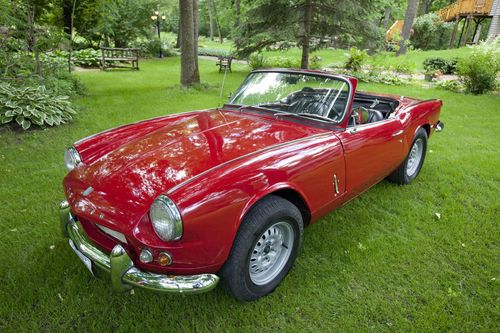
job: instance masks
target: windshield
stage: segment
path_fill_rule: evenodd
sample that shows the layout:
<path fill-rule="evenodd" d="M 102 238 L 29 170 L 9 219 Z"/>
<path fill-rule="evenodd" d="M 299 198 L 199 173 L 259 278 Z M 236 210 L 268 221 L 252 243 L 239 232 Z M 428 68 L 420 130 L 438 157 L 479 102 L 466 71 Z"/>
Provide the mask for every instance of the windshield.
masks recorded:
<path fill-rule="evenodd" d="M 349 87 L 346 81 L 338 78 L 310 74 L 277 72 L 256 72 L 250 74 L 243 83 L 230 100 L 230 104 L 249 106 L 256 106 L 279 111 L 283 114 L 291 114 L 309 116 L 339 123 L 343 119 L 349 92 Z"/>

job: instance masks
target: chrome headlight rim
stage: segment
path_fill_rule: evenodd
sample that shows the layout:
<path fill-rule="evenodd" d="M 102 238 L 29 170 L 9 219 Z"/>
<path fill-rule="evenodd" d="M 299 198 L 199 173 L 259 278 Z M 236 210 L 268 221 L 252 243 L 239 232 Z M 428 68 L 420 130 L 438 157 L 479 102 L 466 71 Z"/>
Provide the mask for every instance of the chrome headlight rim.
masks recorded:
<path fill-rule="evenodd" d="M 170 198 L 165 195 L 160 195 L 154 201 L 150 208 L 149 215 L 150 221 L 157 236 L 164 241 L 176 241 L 182 238 L 183 230 L 183 223 L 181 215 L 176 205 Z M 167 221 L 159 221 L 156 218 L 156 209 L 163 209 L 168 213 L 170 219 Z M 162 231 L 162 227 L 164 227 L 166 222 L 167 223 L 171 224 L 171 230 L 170 234 L 166 234 Z"/>
<path fill-rule="evenodd" d="M 73 147 L 69 147 L 65 152 L 64 157 L 64 161 L 67 168 L 70 172 L 72 170 L 81 163 L 82 163 L 81 158 L 77 150 Z"/>

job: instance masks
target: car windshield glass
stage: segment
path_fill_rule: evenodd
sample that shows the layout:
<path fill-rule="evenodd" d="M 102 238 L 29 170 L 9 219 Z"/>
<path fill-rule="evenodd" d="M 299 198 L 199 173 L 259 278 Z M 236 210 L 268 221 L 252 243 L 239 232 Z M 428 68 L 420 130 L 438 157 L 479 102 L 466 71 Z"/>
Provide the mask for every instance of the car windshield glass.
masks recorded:
<path fill-rule="evenodd" d="M 282 114 L 286 114 L 291 113 L 299 115 L 309 116 L 309 118 L 321 120 L 322 119 L 339 122 L 343 119 L 347 101 L 349 94 L 349 87 L 346 81 L 338 78 L 311 74 L 280 72 L 256 72 L 250 74 L 243 83 L 230 100 L 230 104 L 261 107 L 278 111 Z"/>

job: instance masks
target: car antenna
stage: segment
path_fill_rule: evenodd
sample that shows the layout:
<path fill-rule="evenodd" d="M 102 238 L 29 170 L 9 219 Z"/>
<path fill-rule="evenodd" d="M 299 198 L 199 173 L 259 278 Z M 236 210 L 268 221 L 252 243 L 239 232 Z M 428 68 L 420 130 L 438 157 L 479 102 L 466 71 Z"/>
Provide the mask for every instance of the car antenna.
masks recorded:
<path fill-rule="evenodd" d="M 223 89 L 224 87 L 227 74 L 227 69 L 228 71 L 227 65 L 224 69 L 224 75 L 220 91 L 219 98 L 219 100 L 218 109 L 221 105 L 220 104 L 222 97 Z"/>

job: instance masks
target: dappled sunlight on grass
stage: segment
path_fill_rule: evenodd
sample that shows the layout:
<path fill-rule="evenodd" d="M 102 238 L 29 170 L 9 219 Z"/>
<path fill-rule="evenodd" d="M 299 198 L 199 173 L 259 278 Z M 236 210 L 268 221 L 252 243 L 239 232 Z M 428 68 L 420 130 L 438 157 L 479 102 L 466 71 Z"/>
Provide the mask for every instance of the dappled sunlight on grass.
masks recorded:
<path fill-rule="evenodd" d="M 113 293 L 109 282 L 92 278 L 75 256 L 59 232 L 57 205 L 63 197 L 61 182 L 66 172 L 63 162 L 63 151 L 76 140 L 114 126 L 167 114 L 222 105 L 219 92 L 223 76 L 212 61 L 200 61 L 201 76 L 208 89 L 179 89 L 179 58 L 168 59 L 141 61 L 139 71 L 82 72 L 77 74 L 87 86 L 88 95 L 78 100 L 80 111 L 73 123 L 55 128 L 14 132 L 4 127 L 0 131 L 0 254 L 0 319 L 0 331 L 214 331 L 482 331 L 491 332 L 497 330 L 498 320 L 499 241 L 500 237 L 498 194 L 500 190 L 498 132 L 500 98 L 492 95 L 473 96 L 411 86 L 361 85 L 361 89 L 424 98 L 441 98 L 445 102 L 441 118 L 446 124 L 445 131 L 430 138 L 426 160 L 420 176 L 409 187 L 383 182 L 306 229 L 302 253 L 290 274 L 272 295 L 253 303 L 239 303 L 219 288 L 210 293 L 192 296 L 163 295 L 137 290 L 134 295 Z M 233 64 L 233 74 L 228 74 L 223 97 L 235 90 L 247 73 L 246 65 Z"/>

